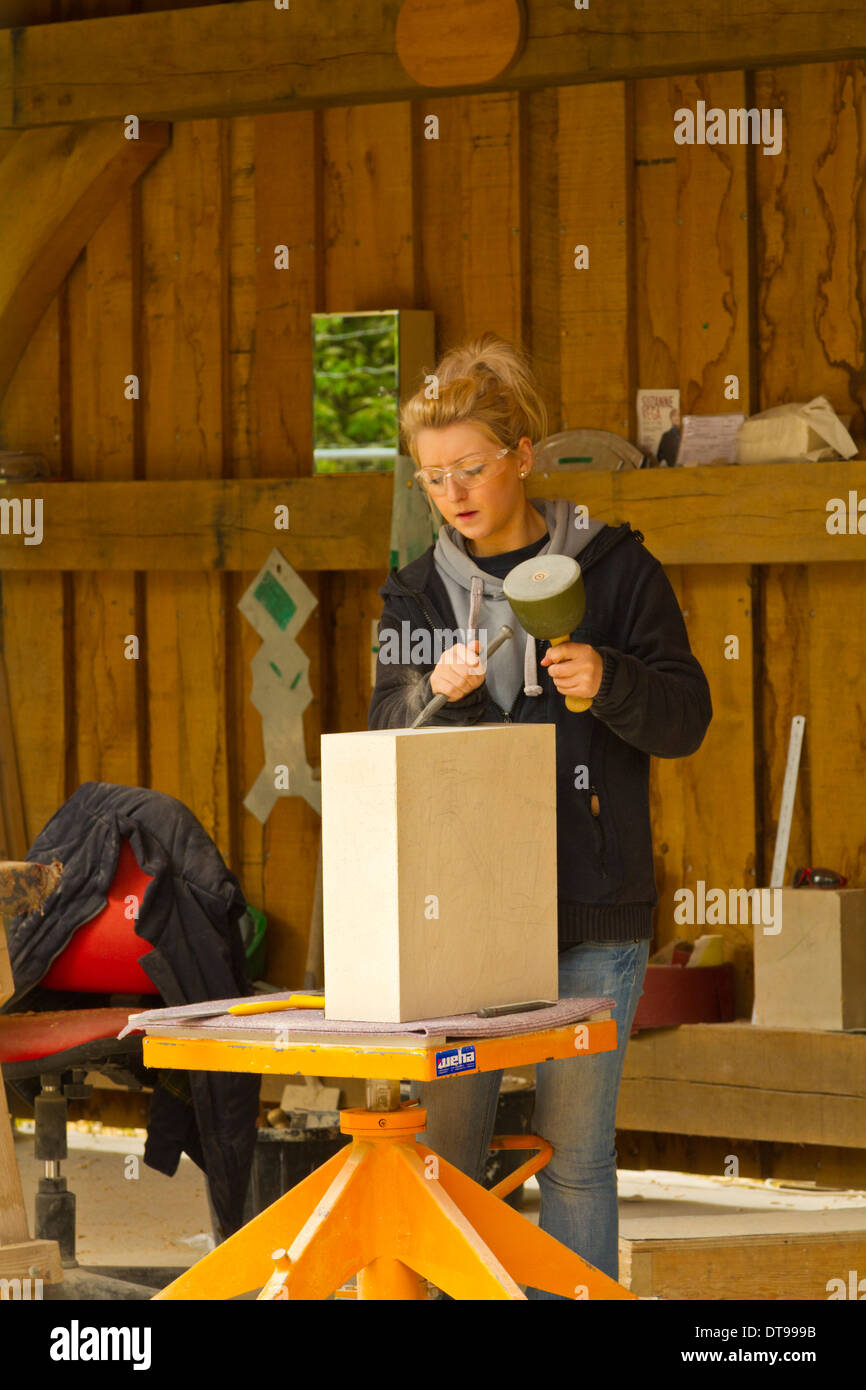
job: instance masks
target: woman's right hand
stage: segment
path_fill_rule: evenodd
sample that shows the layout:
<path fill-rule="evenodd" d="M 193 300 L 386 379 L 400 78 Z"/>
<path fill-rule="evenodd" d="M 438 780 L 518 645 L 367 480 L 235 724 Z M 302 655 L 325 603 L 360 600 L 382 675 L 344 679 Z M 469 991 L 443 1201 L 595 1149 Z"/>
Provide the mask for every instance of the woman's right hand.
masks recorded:
<path fill-rule="evenodd" d="M 485 679 L 486 669 L 479 655 L 480 645 L 477 638 L 469 645 L 455 644 L 445 652 L 430 675 L 430 686 L 434 694 L 446 694 L 450 702 L 463 698 L 481 685 Z"/>

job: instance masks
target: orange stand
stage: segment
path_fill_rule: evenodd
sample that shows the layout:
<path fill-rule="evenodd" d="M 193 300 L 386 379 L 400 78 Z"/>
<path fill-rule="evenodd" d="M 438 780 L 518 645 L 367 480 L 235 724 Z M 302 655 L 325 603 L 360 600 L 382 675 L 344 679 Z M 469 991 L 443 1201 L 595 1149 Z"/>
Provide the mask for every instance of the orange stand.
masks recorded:
<path fill-rule="evenodd" d="M 425 1279 L 456 1299 L 524 1300 L 521 1284 L 575 1299 L 629 1300 L 635 1296 L 500 1200 L 549 1159 L 552 1149 L 546 1141 L 530 1135 L 495 1140 L 495 1147 L 538 1148 L 540 1152 L 490 1191 L 483 1188 L 414 1138 L 426 1125 L 426 1111 L 417 1103 L 399 1103 L 399 1083 L 391 1081 L 384 1096 L 381 1081 L 368 1083 L 368 1105 L 341 1111 L 341 1131 L 352 1136 L 351 1143 L 158 1294 L 157 1299 L 226 1299 L 259 1287 L 261 1300 L 325 1299 L 357 1274 L 357 1298 L 380 1300 L 425 1300 Z"/>

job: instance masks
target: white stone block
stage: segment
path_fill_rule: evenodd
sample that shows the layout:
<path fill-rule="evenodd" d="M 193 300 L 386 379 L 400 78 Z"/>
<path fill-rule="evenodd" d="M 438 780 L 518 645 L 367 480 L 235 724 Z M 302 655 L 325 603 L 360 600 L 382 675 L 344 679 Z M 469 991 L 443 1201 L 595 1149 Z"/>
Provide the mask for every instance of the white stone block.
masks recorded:
<path fill-rule="evenodd" d="M 554 724 L 505 724 L 450 728 L 392 729 L 322 736 L 322 787 L 325 1014 L 328 1019 L 396 1022 L 468 1012 L 490 1006 L 558 996 L 555 732 Z"/>

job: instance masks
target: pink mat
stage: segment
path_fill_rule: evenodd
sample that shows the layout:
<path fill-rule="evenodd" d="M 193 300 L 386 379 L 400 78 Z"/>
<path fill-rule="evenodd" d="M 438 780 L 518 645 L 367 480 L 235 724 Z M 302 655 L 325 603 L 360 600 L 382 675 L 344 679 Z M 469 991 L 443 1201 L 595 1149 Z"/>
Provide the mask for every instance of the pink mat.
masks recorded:
<path fill-rule="evenodd" d="M 147 1032 L 150 1026 L 180 1026 L 192 1032 L 223 1031 L 227 1028 L 249 1032 L 251 1041 L 256 1037 L 268 1039 L 278 1032 L 293 1031 L 326 1035 L 396 1035 L 417 1034 L 420 1040 L 429 1036 L 459 1038 L 464 1037 L 495 1037 L 524 1032 L 534 1032 L 578 1022 L 596 1013 L 613 1008 L 615 1002 L 611 997 L 566 998 L 547 1008 L 493 1018 L 479 1018 L 475 1013 L 393 1023 L 325 1020 L 323 1010 L 294 1009 L 268 1014 L 238 1016 L 227 1013 L 195 1022 L 201 1014 L 207 1014 L 220 1005 L 286 999 L 292 993 L 285 991 L 278 994 L 249 996 L 245 998 L 210 1001 L 178 1008 L 166 1008 L 131 1014 L 127 1026 L 118 1036 L 122 1038 L 131 1032 Z"/>

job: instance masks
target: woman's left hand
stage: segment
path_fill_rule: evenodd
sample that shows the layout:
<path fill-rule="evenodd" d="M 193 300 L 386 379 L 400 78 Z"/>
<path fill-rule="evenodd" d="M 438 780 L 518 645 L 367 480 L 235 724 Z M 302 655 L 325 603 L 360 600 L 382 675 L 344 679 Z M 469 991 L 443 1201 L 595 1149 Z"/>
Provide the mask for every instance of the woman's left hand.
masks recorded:
<path fill-rule="evenodd" d="M 559 693 L 565 696 L 595 697 L 601 684 L 603 669 L 603 659 L 592 646 L 580 643 L 566 642 L 551 647 L 545 655 L 540 664 L 549 668 L 551 677 Z"/>

